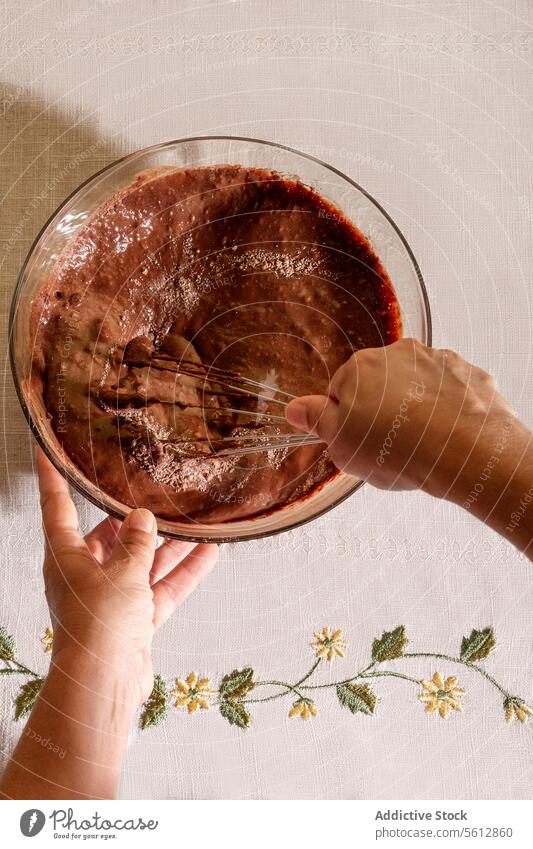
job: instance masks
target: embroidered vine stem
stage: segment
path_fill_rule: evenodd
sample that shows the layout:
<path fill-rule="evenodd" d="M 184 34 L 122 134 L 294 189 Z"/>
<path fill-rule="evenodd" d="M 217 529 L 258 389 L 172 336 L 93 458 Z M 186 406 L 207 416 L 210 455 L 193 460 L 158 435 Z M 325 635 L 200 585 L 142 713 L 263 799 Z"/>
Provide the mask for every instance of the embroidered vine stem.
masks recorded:
<path fill-rule="evenodd" d="M 383 677 L 395 677 L 421 685 L 421 679 L 397 672 L 386 670 L 372 671 L 376 665 L 376 661 L 370 664 L 352 677 L 338 681 L 320 684 L 303 684 L 309 679 L 320 663 L 321 659 L 318 659 L 306 675 L 293 685 L 282 681 L 262 681 L 256 682 L 255 686 L 275 686 L 284 687 L 281 691 L 262 698 L 244 700 L 243 703 L 257 703 L 271 701 L 283 697 L 289 692 L 294 692 L 302 699 L 302 693 L 297 689 L 308 690 L 316 690 L 332 688 L 366 678 Z M 506 698 L 510 698 L 511 694 L 497 682 L 495 678 L 479 666 L 467 660 L 442 653 L 424 652 L 403 653 L 398 659 L 409 658 L 429 658 L 445 660 L 450 662 L 457 663 L 472 669 L 482 675 Z"/>
<path fill-rule="evenodd" d="M 9 663 L 14 665 L 18 668 L 7 667 L 0 670 L 0 674 L 26 674 L 36 679 L 40 677 L 39 675 L 14 659 L 10 659 Z"/>
<path fill-rule="evenodd" d="M 445 660 L 463 665 L 476 671 L 489 681 L 493 686 L 507 698 L 511 698 L 511 694 L 497 682 L 495 678 L 478 665 L 467 660 L 441 653 L 421 652 L 412 652 L 408 653 L 404 653 L 402 657 L 409 658 L 415 658 L 428 657 Z"/>
<path fill-rule="evenodd" d="M 288 693 L 293 692 L 301 699 L 305 698 L 301 690 L 307 691 L 334 688 L 354 682 L 358 680 L 385 677 L 392 677 L 408 681 L 418 685 L 422 685 L 422 679 L 390 670 L 373 670 L 379 661 L 374 661 L 352 676 L 343 680 L 314 685 L 305 683 L 313 674 L 322 661 L 318 658 L 308 672 L 294 684 L 278 680 L 259 681 L 255 682 L 255 687 L 264 686 L 275 686 L 282 687 L 282 690 L 262 698 L 243 699 L 242 704 L 250 704 L 268 702 L 284 697 Z M 394 660 L 406 658 L 429 658 L 445 660 L 450 662 L 457 663 L 472 669 L 485 677 L 505 698 L 511 698 L 510 693 L 503 687 L 485 670 L 470 661 L 442 653 L 424 652 L 403 653 L 399 658 L 388 658 L 388 660 Z"/>
<path fill-rule="evenodd" d="M 350 683 L 362 677 L 365 677 L 368 672 L 376 666 L 376 662 L 373 662 L 367 666 L 355 675 L 349 678 L 340 681 L 321 684 L 315 685 L 305 685 L 304 689 L 309 689 L 313 690 L 318 689 L 324 689 Z"/>
<path fill-rule="evenodd" d="M 321 658 L 318 658 L 307 673 L 293 685 L 282 681 L 256 681 L 254 687 L 263 686 L 279 686 L 284 688 L 282 692 L 276 693 L 263 698 L 243 700 L 243 703 L 256 703 L 270 701 L 280 698 L 292 691 L 301 698 L 304 698 L 303 694 L 298 689 L 303 683 L 310 678 L 321 662 Z"/>
<path fill-rule="evenodd" d="M 277 686 L 285 688 L 281 691 L 262 698 L 250 699 L 241 700 L 243 704 L 248 704 L 266 702 L 281 698 L 289 692 L 294 692 L 301 698 L 305 698 L 303 694 L 298 690 L 299 686 L 302 690 L 314 690 L 332 688 L 361 679 L 368 679 L 380 677 L 392 677 L 402 679 L 420 685 L 422 680 L 402 673 L 387 670 L 371 672 L 370 670 L 375 666 L 374 662 L 350 678 L 339 681 L 316 685 L 308 685 L 302 686 L 302 683 L 308 679 L 318 666 L 320 662 L 319 659 L 308 673 L 294 685 L 281 681 L 259 681 L 255 683 L 255 687 L 260 686 Z"/>
<path fill-rule="evenodd" d="M 295 686 L 297 687 L 303 684 L 307 680 L 308 680 L 317 668 L 321 662 L 321 658 L 318 658 L 309 671 L 297 682 Z"/>
<path fill-rule="evenodd" d="M 393 677 L 403 679 L 421 686 L 422 680 L 417 678 L 400 673 L 395 672 L 391 671 L 377 671 L 369 674 L 363 674 L 358 677 L 365 679 L 365 678 L 370 679 L 380 677 Z"/>
<path fill-rule="evenodd" d="M 241 700 L 243 704 L 250 703 L 256 703 L 270 701 L 283 697 L 289 692 L 294 692 L 298 697 L 303 699 L 304 697 L 303 693 L 294 685 L 292 685 L 287 682 L 273 680 L 271 681 L 261 681 L 255 683 L 255 687 L 260 686 L 275 686 L 284 687 L 283 691 L 271 695 L 263 698 L 251 699 L 245 699 Z"/>

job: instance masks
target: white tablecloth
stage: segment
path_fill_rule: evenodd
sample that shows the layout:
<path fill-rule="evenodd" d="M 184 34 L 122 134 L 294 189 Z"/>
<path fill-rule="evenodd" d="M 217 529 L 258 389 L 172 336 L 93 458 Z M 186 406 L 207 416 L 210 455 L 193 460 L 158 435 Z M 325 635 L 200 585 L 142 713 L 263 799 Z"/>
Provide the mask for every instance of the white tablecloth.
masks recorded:
<path fill-rule="evenodd" d="M 36 232 L 61 199 L 90 174 L 123 153 L 167 139 L 208 133 L 252 136 L 284 143 L 326 159 L 368 189 L 392 215 L 411 244 L 428 286 L 437 344 L 452 347 L 493 372 L 521 418 L 533 424 L 533 392 L 531 379 L 532 177 L 531 171 L 533 15 L 529 0 L 395 0 L 239 0 L 212 2 L 196 0 L 8 0 L 2 4 L 1 236 L 4 385 L 0 542 L 2 556 L 0 620 L 17 638 L 20 658 L 44 671 L 47 661 L 37 640 L 48 621 L 41 579 L 41 531 L 30 438 L 12 386 L 6 355 L 7 316 L 17 270 Z M 217 679 L 237 666 L 252 665 L 259 677 L 296 680 L 312 661 L 311 632 L 326 625 L 343 628 L 349 643 L 346 659 L 319 673 L 319 680 L 350 675 L 366 663 L 373 637 L 404 623 L 413 649 L 456 654 L 462 637 L 474 627 L 494 626 L 497 650 L 483 663 L 507 689 L 529 699 L 533 696 L 533 575 L 529 562 L 466 513 L 418 494 L 388 494 L 365 488 L 333 513 L 297 531 L 265 541 L 223 548 L 218 569 L 155 638 L 154 666 L 167 680 L 195 669 Z M 132 734 L 120 792 L 127 798 L 523 798 L 530 793 L 533 768 L 531 725 L 505 724 L 500 694 L 477 673 L 445 662 L 411 660 L 400 667 L 411 675 L 457 674 L 466 691 L 464 712 L 443 720 L 425 714 L 411 683 L 387 677 L 373 684 L 380 698 L 375 716 L 351 715 L 327 689 L 317 699 L 320 715 L 307 723 L 287 717 L 291 699 L 254 706 L 254 722 L 247 732 L 230 726 L 215 710 L 190 717 L 174 710 L 161 726 Z M 15 676 L 0 687 L 0 748 L 9 751 L 21 729 L 11 720 Z M 97 522 L 97 511 L 77 498 L 85 525 Z"/>

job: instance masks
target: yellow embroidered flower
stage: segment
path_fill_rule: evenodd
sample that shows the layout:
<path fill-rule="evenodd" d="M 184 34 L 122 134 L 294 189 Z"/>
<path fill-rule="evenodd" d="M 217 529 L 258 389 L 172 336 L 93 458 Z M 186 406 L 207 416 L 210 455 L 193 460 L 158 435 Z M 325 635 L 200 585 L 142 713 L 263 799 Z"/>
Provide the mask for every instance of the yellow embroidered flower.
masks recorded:
<path fill-rule="evenodd" d="M 176 708 L 182 708 L 186 706 L 189 713 L 194 713 L 198 708 L 207 709 L 211 706 L 207 700 L 217 694 L 209 688 L 209 678 L 198 678 L 197 674 L 192 671 L 185 680 L 181 679 L 176 679 L 176 686 L 169 694 L 176 699 L 175 704 Z"/>
<path fill-rule="evenodd" d="M 41 639 L 41 641 L 44 646 L 44 653 L 51 653 L 53 646 L 53 630 L 50 626 L 45 629 L 44 635 Z"/>
<path fill-rule="evenodd" d="M 299 717 L 303 720 L 309 720 L 311 716 L 316 717 L 318 713 L 316 706 L 312 700 L 303 698 L 295 702 L 288 714 L 290 718 Z"/>
<path fill-rule="evenodd" d="M 324 627 L 322 632 L 314 632 L 315 640 L 311 645 L 316 653 L 316 657 L 320 658 L 326 656 L 328 661 L 332 661 L 336 655 L 344 658 L 344 650 L 349 644 L 342 639 L 342 630 L 336 630 L 331 633 L 329 627 Z"/>
<path fill-rule="evenodd" d="M 462 711 L 462 705 L 459 698 L 465 693 L 465 690 L 456 686 L 457 678 L 453 676 L 449 677 L 444 681 L 440 673 L 435 672 L 431 681 L 422 681 L 423 692 L 417 697 L 422 701 L 426 703 L 426 713 L 434 713 L 438 711 L 439 716 L 444 719 L 448 716 L 452 709 L 458 711 Z"/>
<path fill-rule="evenodd" d="M 511 697 L 506 699 L 504 703 L 505 717 L 506 722 L 511 723 L 515 715 L 521 723 L 527 723 L 529 716 L 533 716 L 533 709 L 519 698 L 515 697 Z"/>

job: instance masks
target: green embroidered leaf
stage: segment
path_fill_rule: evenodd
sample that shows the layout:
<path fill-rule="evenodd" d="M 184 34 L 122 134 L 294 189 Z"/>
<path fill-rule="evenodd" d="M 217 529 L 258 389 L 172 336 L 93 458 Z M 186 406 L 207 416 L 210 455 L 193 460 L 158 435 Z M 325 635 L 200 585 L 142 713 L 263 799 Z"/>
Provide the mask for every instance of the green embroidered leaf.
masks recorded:
<path fill-rule="evenodd" d="M 481 630 L 473 629 L 469 637 L 463 637 L 461 645 L 460 659 L 472 662 L 481 660 L 487 657 L 495 646 L 496 640 L 494 632 L 490 626 Z"/>
<path fill-rule="evenodd" d="M 12 636 L 9 635 L 4 627 L 0 627 L 0 660 L 9 661 L 14 660 L 16 655 L 15 642 Z"/>
<path fill-rule="evenodd" d="M 165 683 L 160 675 L 155 675 L 152 691 L 148 699 L 144 704 L 140 719 L 140 726 L 143 730 L 151 726 L 158 725 L 166 716 L 168 711 L 167 702 L 167 692 Z"/>
<path fill-rule="evenodd" d="M 22 685 L 15 700 L 15 719 L 18 720 L 29 714 L 35 703 L 38 696 L 44 680 L 43 678 L 36 678 L 29 681 Z"/>
<path fill-rule="evenodd" d="M 224 676 L 220 685 L 219 691 L 224 700 L 233 700 L 243 698 L 254 686 L 253 675 L 255 674 L 251 668 L 245 668 L 241 670 L 236 670 Z"/>
<path fill-rule="evenodd" d="M 380 639 L 374 639 L 372 646 L 372 660 L 377 663 L 395 659 L 401 657 L 403 654 L 408 642 L 405 632 L 405 626 L 401 625 L 390 632 L 384 632 Z"/>
<path fill-rule="evenodd" d="M 336 690 L 339 701 L 342 706 L 347 708 L 353 713 L 361 712 L 367 715 L 373 715 L 375 711 L 377 700 L 375 694 L 367 684 L 344 683 L 337 685 Z"/>
<path fill-rule="evenodd" d="M 220 711 L 223 717 L 228 720 L 229 723 L 244 729 L 249 727 L 251 723 L 251 716 L 242 703 L 240 702 L 228 700 L 223 700 L 220 705 Z"/>

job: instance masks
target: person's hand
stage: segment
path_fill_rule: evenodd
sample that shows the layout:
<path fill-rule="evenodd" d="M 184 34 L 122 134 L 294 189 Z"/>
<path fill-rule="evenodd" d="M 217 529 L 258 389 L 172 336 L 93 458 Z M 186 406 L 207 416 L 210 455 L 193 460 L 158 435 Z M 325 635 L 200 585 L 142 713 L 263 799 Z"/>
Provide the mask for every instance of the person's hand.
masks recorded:
<path fill-rule="evenodd" d="M 391 489 L 420 489 L 442 497 L 461 498 L 470 481 L 477 479 L 489 457 L 505 448 L 506 436 L 514 421 L 514 413 L 497 391 L 494 379 L 484 371 L 466 362 L 455 352 L 429 348 L 412 339 L 403 339 L 387 347 L 361 350 L 352 356 L 334 375 L 329 388 L 329 396 L 306 396 L 293 401 L 286 407 L 286 417 L 293 426 L 321 437 L 328 445 L 328 452 L 337 467 L 380 488 Z"/>
<path fill-rule="evenodd" d="M 117 678 L 128 691 L 126 698 L 136 706 L 146 699 L 152 688 L 153 678 L 150 652 L 153 633 L 193 591 L 214 566 L 218 557 L 217 546 L 167 540 L 156 550 L 156 523 L 152 513 L 144 509 L 131 511 L 123 523 L 108 517 L 83 538 L 79 532 L 77 512 L 69 494 L 67 483 L 39 448 L 36 453 L 46 547 L 44 563 L 45 588 L 54 630 L 52 662 L 69 670 L 69 676 L 85 667 L 92 676 L 96 668 L 103 679 Z"/>

